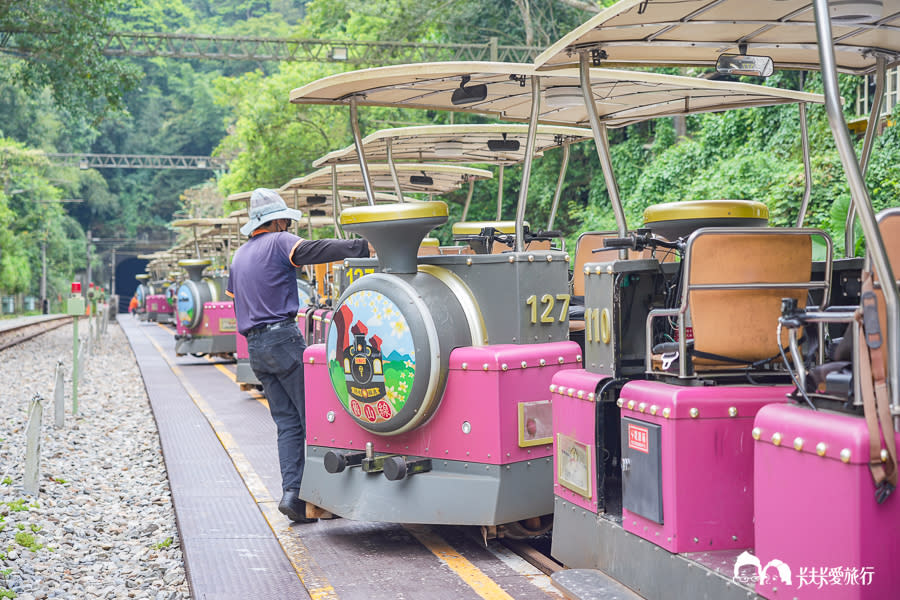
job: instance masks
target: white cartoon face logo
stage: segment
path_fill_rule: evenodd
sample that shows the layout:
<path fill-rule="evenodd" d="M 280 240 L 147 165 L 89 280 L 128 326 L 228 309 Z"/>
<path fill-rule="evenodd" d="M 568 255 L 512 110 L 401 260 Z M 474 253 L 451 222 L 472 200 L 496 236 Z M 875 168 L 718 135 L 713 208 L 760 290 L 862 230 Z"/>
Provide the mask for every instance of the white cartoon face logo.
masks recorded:
<path fill-rule="evenodd" d="M 776 576 L 784 585 L 792 585 L 791 570 L 787 564 L 777 558 L 770 561 L 763 568 L 759 559 L 748 551 L 744 551 L 738 557 L 735 563 L 733 576 L 734 580 L 743 583 L 754 583 L 759 582 L 763 585 L 771 583 L 776 583 Z M 756 571 L 753 575 L 741 574 L 741 569 L 745 567 L 754 567 Z M 768 572 L 771 569 L 775 569 L 773 573 Z"/>

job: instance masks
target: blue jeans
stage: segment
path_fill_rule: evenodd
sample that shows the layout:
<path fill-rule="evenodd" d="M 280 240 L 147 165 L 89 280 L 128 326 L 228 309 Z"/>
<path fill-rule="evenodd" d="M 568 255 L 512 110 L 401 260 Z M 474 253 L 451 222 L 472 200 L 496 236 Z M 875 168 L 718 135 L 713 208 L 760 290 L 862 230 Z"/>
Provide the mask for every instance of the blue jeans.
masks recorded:
<path fill-rule="evenodd" d="M 283 327 L 257 333 L 248 338 L 248 346 L 250 365 L 263 387 L 272 417 L 277 427 L 277 444 L 283 490 L 300 488 L 305 462 L 305 410 L 303 365 L 302 356 L 306 346 L 303 336 L 296 327 Z"/>

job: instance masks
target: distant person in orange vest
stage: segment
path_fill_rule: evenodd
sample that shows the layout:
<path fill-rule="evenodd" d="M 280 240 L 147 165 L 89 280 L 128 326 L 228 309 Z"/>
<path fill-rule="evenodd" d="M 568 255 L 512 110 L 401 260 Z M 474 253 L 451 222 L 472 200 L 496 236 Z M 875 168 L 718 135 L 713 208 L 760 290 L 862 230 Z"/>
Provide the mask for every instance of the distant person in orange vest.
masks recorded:
<path fill-rule="evenodd" d="M 131 298 L 129 305 L 128 310 L 129 313 L 134 314 L 135 309 L 138 307 L 138 300 L 136 296 L 136 295 Z"/>

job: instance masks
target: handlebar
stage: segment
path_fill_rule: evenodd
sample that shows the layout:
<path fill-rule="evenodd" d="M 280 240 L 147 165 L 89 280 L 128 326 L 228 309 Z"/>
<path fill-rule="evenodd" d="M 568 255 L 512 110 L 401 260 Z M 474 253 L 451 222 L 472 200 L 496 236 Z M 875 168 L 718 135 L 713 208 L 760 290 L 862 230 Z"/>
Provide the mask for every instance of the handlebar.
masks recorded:
<path fill-rule="evenodd" d="M 628 249 L 637 251 L 641 251 L 647 248 L 663 248 L 675 250 L 682 254 L 685 247 L 685 241 L 681 238 L 671 242 L 658 237 L 654 237 L 650 231 L 645 229 L 640 229 L 624 237 L 613 237 L 604 239 L 604 248 L 600 248 L 592 250 L 593 253 L 601 252 L 611 250 Z"/>

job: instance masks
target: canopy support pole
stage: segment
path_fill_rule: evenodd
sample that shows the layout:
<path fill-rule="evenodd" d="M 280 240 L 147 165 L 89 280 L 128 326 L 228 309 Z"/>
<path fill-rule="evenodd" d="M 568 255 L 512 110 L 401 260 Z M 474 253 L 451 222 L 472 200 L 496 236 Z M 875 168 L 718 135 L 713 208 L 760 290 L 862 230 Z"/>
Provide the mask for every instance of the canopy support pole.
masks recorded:
<path fill-rule="evenodd" d="M 798 104 L 799 112 L 804 170 L 804 178 L 805 186 L 800 208 L 796 223 L 796 227 L 801 228 L 803 227 L 811 195 L 811 184 L 812 180 L 810 158 L 806 104 L 804 101 Z"/>
<path fill-rule="evenodd" d="M 390 171 L 392 180 L 395 190 L 395 192 L 402 204 L 405 201 L 396 170 L 392 154 L 392 138 L 386 138 L 386 156 Z"/>
<path fill-rule="evenodd" d="M 345 239 L 346 237 L 339 223 L 340 205 L 338 185 L 337 170 L 336 164 L 332 164 L 331 168 L 332 182 L 332 193 L 333 219 L 336 239 Z"/>
<path fill-rule="evenodd" d="M 886 81 L 886 65 L 884 57 L 878 56 L 876 60 L 876 86 L 871 111 L 869 117 L 860 160 L 860 167 L 863 178 L 865 177 L 876 133 L 877 125 L 880 115 Z M 851 201 L 845 224 L 845 257 L 851 257 L 855 255 L 855 236 L 854 225 L 857 214 L 855 204 Z"/>
<path fill-rule="evenodd" d="M 504 174 L 504 165 L 500 163 L 498 173 L 498 187 L 496 207 L 496 220 L 499 221 L 502 219 L 502 200 L 503 196 Z"/>
<path fill-rule="evenodd" d="M 515 252 L 524 252 L 524 219 L 527 200 L 527 195 L 533 159 L 540 108 L 540 76 L 531 75 L 532 102 L 523 168 L 516 214 L 515 231 Z"/>
<path fill-rule="evenodd" d="M 364 154 L 362 140 L 359 127 L 357 101 L 356 96 L 350 98 L 349 102 L 350 110 L 350 122 L 355 145 L 357 152 L 364 186 L 369 206 L 375 206 L 375 199 L 366 159 Z"/>
<path fill-rule="evenodd" d="M 627 233 L 627 223 L 619 194 L 611 160 L 606 125 L 600 122 L 593 96 L 590 78 L 590 71 L 589 58 L 587 52 L 580 52 L 579 57 L 579 64 L 581 85 L 587 114 L 589 119 L 609 196 L 616 220 L 618 235 L 623 238 Z M 627 250 L 619 250 L 619 259 L 627 259 Z"/>
<path fill-rule="evenodd" d="M 553 229 L 561 195 L 563 185 L 569 161 L 570 153 L 570 148 L 569 143 L 563 143 L 562 148 L 563 152 L 562 161 L 550 214 L 547 227 L 548 232 L 553 230 Z"/>
<path fill-rule="evenodd" d="M 895 430 L 898 425 L 897 412 L 900 408 L 900 370 L 898 346 L 900 339 L 900 305 L 896 280 L 886 254 L 885 248 L 871 203 L 842 112 L 833 45 L 833 39 L 827 0 L 813 0 L 827 115 L 843 167 L 848 177 L 852 204 L 857 208 L 872 265 L 881 282 L 886 306 L 888 362 L 892 411 L 895 415 Z"/>
<path fill-rule="evenodd" d="M 469 179 L 469 187 L 467 196 L 463 210 L 462 215 L 461 222 L 465 222 L 467 220 L 467 216 L 473 195 L 474 187 L 474 179 Z"/>

